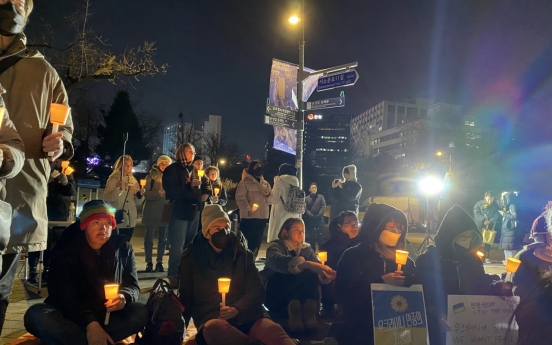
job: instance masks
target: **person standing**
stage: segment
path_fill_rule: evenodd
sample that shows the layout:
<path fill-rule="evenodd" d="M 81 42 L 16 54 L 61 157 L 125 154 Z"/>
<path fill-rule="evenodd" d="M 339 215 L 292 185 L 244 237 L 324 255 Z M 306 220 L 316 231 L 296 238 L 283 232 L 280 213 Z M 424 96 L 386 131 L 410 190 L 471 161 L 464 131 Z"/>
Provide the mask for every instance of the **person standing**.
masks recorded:
<path fill-rule="evenodd" d="M 302 219 L 304 219 L 308 238 L 312 248 L 316 253 L 316 244 L 318 243 L 319 247 L 321 246 L 322 236 L 322 230 L 324 226 L 324 212 L 326 208 L 325 197 L 317 192 L 317 184 L 313 182 L 309 188 L 310 194 L 306 198 L 306 209 Z"/>
<path fill-rule="evenodd" d="M 68 98 L 62 82 L 57 72 L 38 51 L 26 47 L 26 38 L 23 31 L 28 18 L 33 8 L 33 0 L 25 0 L 10 1 L 2 0 L 0 10 L 0 63 L 2 67 L 0 75 L 0 84 L 10 90 L 3 97 L 7 111 L 24 144 L 25 160 L 21 173 L 6 181 L 2 192 L 5 196 L 4 200 L 12 206 L 14 216 L 12 220 L 9 243 L 2 257 L 2 268 L 0 286 L 0 329 L 3 323 L 9 295 L 11 294 L 19 253 L 41 251 L 47 248 L 48 221 L 46 203 L 47 182 L 51 173 L 49 163 L 58 159 L 67 160 L 73 156 L 73 147 L 71 143 L 73 128 L 71 114 L 64 125 L 59 127 L 59 132 L 52 134 L 52 125 L 49 120 L 51 103 L 68 105 Z M 15 150 L 10 150 L 15 163 L 18 156 Z M 53 152 L 50 157 L 47 152 Z"/>
<path fill-rule="evenodd" d="M 497 223 L 500 216 L 499 212 L 499 208 L 495 200 L 495 196 L 493 191 L 487 191 L 484 196 L 484 199 L 477 202 L 474 206 L 473 213 L 474 211 L 474 220 L 480 232 L 482 232 L 484 228 L 498 230 Z M 485 258 L 485 263 L 490 263 L 490 252 L 492 244 L 486 243 L 484 244 Z"/>
<path fill-rule="evenodd" d="M 178 265 L 183 248 L 192 241 L 198 230 L 201 201 L 200 181 L 197 172 L 192 163 L 195 156 L 195 148 L 191 143 L 186 143 L 179 146 L 175 154 L 176 161 L 167 167 L 163 173 L 162 185 L 167 199 L 172 203 L 173 207 L 172 215 L 168 227 L 169 257 L 167 273 L 171 287 L 178 287 Z"/>
<path fill-rule="evenodd" d="M 359 207 L 359 202 L 362 192 L 362 186 L 357 181 L 357 170 L 356 166 L 351 164 L 343 168 L 343 180 L 335 179 L 332 183 L 332 187 L 330 191 L 331 203 L 331 214 L 330 219 L 335 219 L 342 211 L 353 211 L 358 217 Z"/>
<path fill-rule="evenodd" d="M 269 225 L 267 240 L 268 243 L 278 239 L 278 235 L 282 226 L 286 219 L 291 218 L 301 218 L 302 214 L 292 213 L 286 210 L 285 204 L 289 201 L 291 187 L 299 187 L 299 182 L 296 176 L 297 170 L 293 165 L 285 163 L 279 166 L 278 174 L 274 179 L 274 184 L 271 197 L 269 202 L 272 206 Z"/>
<path fill-rule="evenodd" d="M 142 204 L 144 200 L 143 196 L 144 192 L 138 182 L 132 174 L 133 164 L 132 158 L 128 154 L 118 158 L 114 166 L 113 172 L 108 178 L 104 192 L 104 199 L 108 202 L 115 206 L 118 212 L 122 212 L 122 216 L 117 222 L 118 233 L 126 235 L 131 240 L 137 221 L 137 206 Z"/>
<path fill-rule="evenodd" d="M 166 240 L 166 234 L 167 224 L 162 222 L 161 218 L 166 201 L 162 183 L 163 172 L 172 162 L 171 158 L 165 155 L 161 155 L 157 160 L 157 164 L 152 166 L 150 172 L 146 177 L 145 193 L 144 194 L 145 202 L 142 215 L 142 222 L 145 227 L 144 247 L 145 251 L 146 268 L 146 272 L 153 272 L 152 256 L 153 246 L 153 237 L 156 231 L 158 235 L 157 248 L 157 254 L 155 271 L 160 272 L 164 272 L 163 261 L 163 257 Z"/>
<path fill-rule="evenodd" d="M 220 172 L 218 168 L 214 166 L 208 166 L 205 170 L 206 179 L 202 185 L 202 189 L 203 197 L 207 204 L 217 204 L 224 207 L 228 201 L 227 191 L 224 187 L 220 178 Z"/>
<path fill-rule="evenodd" d="M 504 250 L 504 259 L 503 263 L 506 264 L 507 259 L 510 257 L 515 257 L 518 248 L 520 244 L 517 234 L 517 220 L 516 207 L 513 201 L 513 194 L 510 192 L 503 192 L 501 198 L 499 213 L 502 218 L 501 236 L 499 249 Z"/>
<path fill-rule="evenodd" d="M 270 185 L 263 177 L 263 165 L 259 160 L 255 160 L 250 163 L 246 174 L 244 178 L 237 187 L 235 199 L 240 211 L 240 230 L 247 240 L 249 249 L 253 252 L 256 258 L 261 243 L 264 230 L 268 221 L 270 200 L 269 199 L 272 194 L 272 190 Z"/>

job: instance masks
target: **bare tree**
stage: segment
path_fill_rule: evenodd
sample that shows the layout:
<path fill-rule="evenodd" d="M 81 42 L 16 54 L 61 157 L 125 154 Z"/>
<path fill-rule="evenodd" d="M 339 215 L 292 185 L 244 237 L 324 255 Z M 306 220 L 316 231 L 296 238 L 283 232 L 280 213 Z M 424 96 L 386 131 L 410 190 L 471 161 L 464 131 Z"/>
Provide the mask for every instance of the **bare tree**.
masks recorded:
<path fill-rule="evenodd" d="M 75 145 L 81 148 L 81 152 L 86 155 L 95 149 L 99 142 L 97 130 L 99 126 L 104 125 L 102 110 L 103 108 L 99 101 L 94 101 L 92 95 L 84 90 L 80 90 L 73 99 L 72 108 L 72 116 L 74 124 L 73 140 L 75 141 Z"/>
<path fill-rule="evenodd" d="M 39 42 L 32 42 L 29 46 L 49 49 L 52 54 L 52 59 L 69 92 L 82 85 L 91 81 L 108 80 L 113 83 L 124 77 L 137 79 L 141 76 L 152 76 L 159 73 L 166 73 L 168 66 L 167 64 L 158 65 L 154 59 L 157 49 L 154 42 L 145 42 L 139 46 L 125 48 L 122 53 L 114 53 L 110 51 L 108 41 L 96 33 L 89 25 L 88 20 L 93 15 L 91 11 L 92 0 L 83 0 L 83 8 L 72 15 L 68 18 L 75 31 L 75 36 L 66 46 L 60 47 L 53 44 L 53 33 L 50 38 L 44 32 Z M 44 31 L 54 33 L 51 26 L 46 25 Z"/>

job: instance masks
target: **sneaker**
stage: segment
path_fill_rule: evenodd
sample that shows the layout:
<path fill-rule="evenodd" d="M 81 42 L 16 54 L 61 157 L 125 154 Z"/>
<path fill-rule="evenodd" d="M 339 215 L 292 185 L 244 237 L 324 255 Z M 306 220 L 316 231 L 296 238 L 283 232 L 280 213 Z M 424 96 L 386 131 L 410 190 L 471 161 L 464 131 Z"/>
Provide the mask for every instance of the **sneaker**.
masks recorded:
<path fill-rule="evenodd" d="M 290 332 L 304 332 L 304 325 L 302 320 L 301 305 L 300 300 L 293 300 L 289 302 L 288 308 L 289 324 Z"/>
<path fill-rule="evenodd" d="M 158 272 L 165 272 L 163 265 L 161 262 L 159 262 L 156 264 L 155 271 Z"/>
<path fill-rule="evenodd" d="M 153 270 L 153 266 L 152 262 L 148 262 L 146 266 L 145 272 L 147 273 L 151 273 Z"/>

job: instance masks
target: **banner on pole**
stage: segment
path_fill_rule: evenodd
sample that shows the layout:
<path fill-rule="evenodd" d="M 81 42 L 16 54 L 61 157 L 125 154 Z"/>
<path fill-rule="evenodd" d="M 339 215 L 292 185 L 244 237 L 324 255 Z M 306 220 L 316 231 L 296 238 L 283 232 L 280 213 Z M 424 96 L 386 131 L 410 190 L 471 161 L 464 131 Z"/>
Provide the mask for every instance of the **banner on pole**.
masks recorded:
<path fill-rule="evenodd" d="M 270 77 L 269 100 L 269 104 L 281 108 L 293 111 L 297 111 L 297 79 L 298 65 L 276 59 L 273 59 Z M 303 101 L 306 102 L 317 86 L 319 75 L 315 75 L 308 78 L 304 81 Z M 314 72 L 314 70 L 305 67 L 303 71 Z"/>
<path fill-rule="evenodd" d="M 429 341 L 427 327 L 427 322 L 422 285 L 414 285 L 408 288 L 382 284 L 371 284 L 373 312 L 374 341 L 375 345 L 407 345 L 428 344 Z"/>
<path fill-rule="evenodd" d="M 447 332 L 446 345 L 461 344 L 491 344 L 500 345 L 509 344 L 514 345 L 517 343 L 518 331 L 518 327 L 514 320 L 511 326 L 509 326 L 509 321 L 515 309 L 519 303 L 519 297 L 484 296 L 482 295 L 448 295 L 448 314 L 447 321 L 453 331 Z"/>
<path fill-rule="evenodd" d="M 274 126 L 274 135 L 273 148 L 282 151 L 295 155 L 296 153 L 296 149 L 297 137 L 296 139 L 297 131 L 293 129 L 280 126 Z"/>

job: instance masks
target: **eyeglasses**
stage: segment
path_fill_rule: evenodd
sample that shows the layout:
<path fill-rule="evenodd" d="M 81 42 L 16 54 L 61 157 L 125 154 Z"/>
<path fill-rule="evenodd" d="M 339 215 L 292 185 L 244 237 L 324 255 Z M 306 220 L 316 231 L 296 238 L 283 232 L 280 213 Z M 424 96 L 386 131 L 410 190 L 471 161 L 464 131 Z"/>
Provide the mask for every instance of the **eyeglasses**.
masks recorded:
<path fill-rule="evenodd" d="M 384 230 L 385 230 L 389 231 L 393 233 L 400 234 L 402 233 L 402 228 L 392 227 L 388 227 L 386 226 Z"/>
<path fill-rule="evenodd" d="M 353 227 L 358 228 L 359 226 L 358 222 L 353 222 L 355 223 L 343 223 L 342 226 L 349 227 Z"/>

